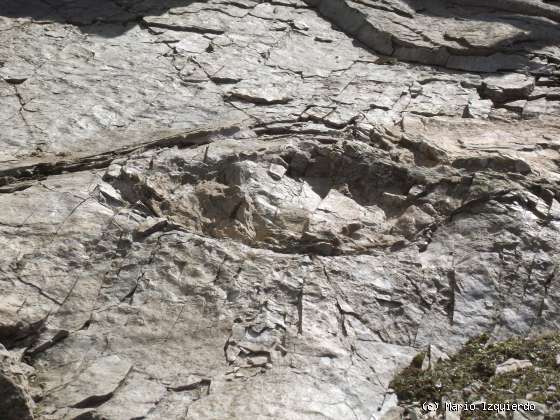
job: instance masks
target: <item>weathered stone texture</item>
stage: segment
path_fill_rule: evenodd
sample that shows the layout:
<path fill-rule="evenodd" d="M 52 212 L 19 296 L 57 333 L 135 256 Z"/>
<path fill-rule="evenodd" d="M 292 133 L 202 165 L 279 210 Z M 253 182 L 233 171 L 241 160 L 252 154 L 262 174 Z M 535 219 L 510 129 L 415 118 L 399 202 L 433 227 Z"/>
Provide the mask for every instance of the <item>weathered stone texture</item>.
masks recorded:
<path fill-rule="evenodd" d="M 145 0 L 3 0 L 0 5 L 0 300 L 0 339 L 7 362 L 0 360 L 0 388 L 11 400 L 8 418 L 67 419 L 393 419 L 402 415 L 388 385 L 395 373 L 428 347 L 448 354 L 483 331 L 497 338 L 558 329 L 560 320 L 559 260 L 560 250 L 560 68 L 559 6 L 535 1 L 463 2 L 396 0 L 165 1 Z"/>

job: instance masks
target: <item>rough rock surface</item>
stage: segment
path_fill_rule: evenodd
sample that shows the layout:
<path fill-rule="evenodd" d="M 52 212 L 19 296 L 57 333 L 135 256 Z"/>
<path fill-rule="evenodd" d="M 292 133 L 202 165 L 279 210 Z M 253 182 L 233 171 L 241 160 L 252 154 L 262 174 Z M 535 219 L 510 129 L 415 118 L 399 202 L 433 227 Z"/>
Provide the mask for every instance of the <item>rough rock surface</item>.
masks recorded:
<path fill-rule="evenodd" d="M 29 383 L 28 378 L 33 373 L 33 368 L 26 364 L 19 361 L 15 355 L 13 355 L 2 346 L 0 346 L 0 395 L 3 397 L 0 401 L 0 411 L 4 419 L 9 420 L 27 420 L 33 418 L 33 402 L 30 396 Z"/>
<path fill-rule="evenodd" d="M 379 419 L 400 413 L 388 384 L 422 350 L 450 354 L 469 338 L 488 331 L 495 339 L 559 329 L 560 181 L 560 6 L 536 0 L 469 1 L 405 0 L 206 0 L 1 0 L 0 11 L 0 342 L 21 371 L 16 378 L 0 364 L 0 378 L 14 402 L 15 418 L 64 419 Z"/>

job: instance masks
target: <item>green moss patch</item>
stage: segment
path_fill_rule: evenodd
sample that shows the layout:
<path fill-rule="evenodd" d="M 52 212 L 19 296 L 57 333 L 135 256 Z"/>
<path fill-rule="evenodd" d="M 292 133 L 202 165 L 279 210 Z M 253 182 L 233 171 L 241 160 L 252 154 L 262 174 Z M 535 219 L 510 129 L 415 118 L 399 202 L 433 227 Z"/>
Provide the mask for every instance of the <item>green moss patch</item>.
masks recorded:
<path fill-rule="evenodd" d="M 412 364 L 394 378 L 391 385 L 401 402 L 405 404 L 417 402 L 441 402 L 444 398 L 458 403 L 484 400 L 489 403 L 500 403 L 513 402 L 519 399 L 526 399 L 542 403 L 556 411 L 560 406 L 560 370 L 556 358 L 560 353 L 560 334 L 551 334 L 531 339 L 516 338 L 500 342 L 490 343 L 487 334 L 471 340 L 457 353 L 448 360 L 438 362 L 429 369 L 422 371 L 422 356 L 417 356 Z M 495 375 L 496 366 L 511 358 L 530 361 L 534 366 L 512 372 Z M 490 418 L 493 414 L 478 412 L 476 418 Z"/>

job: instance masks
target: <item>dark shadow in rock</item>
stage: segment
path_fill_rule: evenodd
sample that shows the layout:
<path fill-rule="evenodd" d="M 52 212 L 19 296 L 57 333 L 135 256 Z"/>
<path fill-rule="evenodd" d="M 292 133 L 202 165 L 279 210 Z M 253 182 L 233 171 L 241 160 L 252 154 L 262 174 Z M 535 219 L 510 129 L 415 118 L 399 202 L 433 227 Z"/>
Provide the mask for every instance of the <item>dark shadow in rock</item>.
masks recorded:
<path fill-rule="evenodd" d="M 109 38 L 117 36 L 131 29 L 138 24 L 142 25 L 142 17 L 147 16 L 160 15 L 175 7 L 185 7 L 197 1 L 195 0 L 0 0 L 0 17 L 17 18 L 29 18 L 39 22 L 49 21 L 69 24 L 79 27 L 82 32 L 90 33 Z"/>

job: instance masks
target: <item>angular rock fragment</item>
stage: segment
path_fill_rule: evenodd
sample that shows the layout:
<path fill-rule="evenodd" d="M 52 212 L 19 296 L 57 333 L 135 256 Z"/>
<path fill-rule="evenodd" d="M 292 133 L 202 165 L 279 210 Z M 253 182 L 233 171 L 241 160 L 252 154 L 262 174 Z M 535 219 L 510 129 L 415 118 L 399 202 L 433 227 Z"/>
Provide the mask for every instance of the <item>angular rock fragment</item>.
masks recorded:
<path fill-rule="evenodd" d="M 482 119 L 488 118 L 494 103 L 490 100 L 471 99 L 465 109 L 465 116 L 471 118 L 484 118 Z"/>
<path fill-rule="evenodd" d="M 535 85 L 534 78 L 523 74 L 515 73 L 506 74 L 497 76 L 491 76 L 484 79 L 482 87 L 482 92 L 485 97 L 490 99 L 496 103 L 502 103 L 520 99 L 525 99 L 530 95 Z"/>
<path fill-rule="evenodd" d="M 276 164 L 275 165 L 274 163 L 270 165 L 268 172 L 271 177 L 276 180 L 278 180 L 282 178 L 286 172 L 287 170 L 284 166 Z"/>
<path fill-rule="evenodd" d="M 532 363 L 528 360 L 519 360 L 511 358 L 496 367 L 495 375 L 497 375 L 516 371 L 522 369 L 526 369 L 532 367 Z"/>

